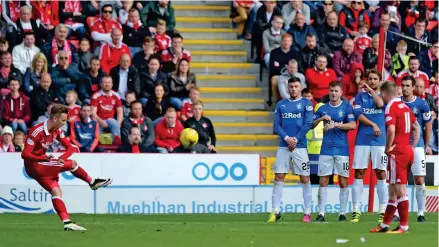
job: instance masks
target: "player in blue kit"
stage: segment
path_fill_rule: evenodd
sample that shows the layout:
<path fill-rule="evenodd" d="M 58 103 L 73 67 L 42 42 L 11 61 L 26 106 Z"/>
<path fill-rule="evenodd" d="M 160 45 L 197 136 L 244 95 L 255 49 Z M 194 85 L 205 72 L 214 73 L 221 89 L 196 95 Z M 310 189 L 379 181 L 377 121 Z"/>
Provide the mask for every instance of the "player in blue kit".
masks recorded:
<path fill-rule="evenodd" d="M 355 98 L 354 114 L 359 123 L 355 146 L 353 169 L 355 169 L 355 178 L 352 189 L 353 212 L 351 222 L 359 222 L 361 214 L 360 208 L 360 204 L 363 191 L 363 179 L 367 170 L 370 158 L 372 162 L 372 168 L 375 172 L 376 176 L 378 180 L 377 185 L 377 191 L 379 202 L 379 206 L 378 223 L 382 223 L 388 200 L 388 187 L 386 182 L 387 160 L 387 156 L 385 153 L 386 137 L 385 114 L 384 103 L 381 97 L 380 90 L 382 75 L 378 70 L 373 69 L 368 72 L 367 78 L 367 82 L 360 85 L 368 92 L 361 92 Z"/>
<path fill-rule="evenodd" d="M 402 101 L 411 109 L 417 120 L 421 128 L 420 138 L 414 151 L 414 162 L 411 168 L 413 174 L 416 187 L 416 198 L 418 209 L 417 215 L 418 215 L 417 222 L 425 222 L 424 212 L 426 199 L 425 179 L 426 173 L 426 148 L 430 139 L 432 131 L 432 120 L 429 105 L 424 99 L 414 96 L 414 89 L 416 82 L 412 76 L 407 76 L 402 78 L 402 95 L 403 93 Z"/>
<path fill-rule="evenodd" d="M 318 172 L 320 179 L 320 185 L 318 195 L 319 214 L 316 219 L 316 222 L 325 222 L 324 213 L 327 197 L 327 188 L 329 181 L 329 176 L 335 174 L 339 175 L 340 195 L 339 193 L 340 209 L 339 221 L 347 221 L 345 214 L 349 196 L 348 184 L 349 170 L 349 151 L 347 134 L 349 130 L 356 130 L 356 123 L 352 106 L 346 101 L 341 101 L 342 91 L 341 83 L 337 81 L 332 81 L 329 86 L 329 94 L 330 102 L 320 107 L 314 116 L 313 127 L 315 127 L 322 121 L 324 121 L 324 133 L 321 150 L 319 157 Z"/>
<path fill-rule="evenodd" d="M 311 217 L 312 190 L 310 180 L 310 170 L 309 159 L 307 151 L 307 143 L 306 134 L 311 129 L 313 120 L 313 106 L 310 100 L 301 97 L 301 82 L 297 77 L 293 77 L 288 80 L 288 89 L 290 94 L 290 98 L 279 101 L 276 106 L 274 124 L 275 131 L 280 137 L 280 141 L 276 157 L 276 162 L 274 168 L 275 176 L 275 180 L 273 188 L 272 201 L 273 210 L 266 222 L 275 222 L 281 218 L 280 211 L 280 204 L 283 192 L 283 184 L 286 174 L 292 169 L 295 175 L 299 175 L 303 188 L 303 194 L 305 209 L 304 222 L 309 222 Z"/>

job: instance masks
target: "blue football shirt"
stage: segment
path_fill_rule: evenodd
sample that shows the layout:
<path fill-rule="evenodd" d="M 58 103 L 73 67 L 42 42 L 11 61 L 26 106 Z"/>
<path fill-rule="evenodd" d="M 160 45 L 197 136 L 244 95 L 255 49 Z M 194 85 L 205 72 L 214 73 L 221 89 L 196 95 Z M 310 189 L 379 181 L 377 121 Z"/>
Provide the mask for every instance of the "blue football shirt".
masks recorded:
<path fill-rule="evenodd" d="M 426 124 L 432 121 L 429 105 L 428 104 L 425 100 L 418 97 L 415 97 L 415 99 L 409 102 L 404 101 L 402 97 L 402 101 L 411 109 L 417 120 L 421 128 L 421 132 L 419 141 L 417 145 L 417 147 L 425 147 L 424 133 L 425 125 Z M 429 140 L 426 141 L 429 142 Z"/>

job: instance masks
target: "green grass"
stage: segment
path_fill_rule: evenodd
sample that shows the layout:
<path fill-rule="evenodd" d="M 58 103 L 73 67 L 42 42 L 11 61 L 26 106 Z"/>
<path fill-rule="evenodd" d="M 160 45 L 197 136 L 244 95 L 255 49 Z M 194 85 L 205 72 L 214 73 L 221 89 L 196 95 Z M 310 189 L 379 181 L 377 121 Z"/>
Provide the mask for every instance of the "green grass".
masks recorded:
<path fill-rule="evenodd" d="M 351 240 L 343 246 L 364 246 L 360 241 L 361 236 L 366 238 L 365 246 L 393 247 L 416 246 L 428 247 L 438 246 L 438 214 L 426 214 L 428 222 L 422 223 L 417 223 L 415 214 L 410 214 L 410 233 L 401 235 L 385 234 L 370 234 L 368 230 L 375 226 L 376 214 L 363 214 L 360 223 L 338 222 L 338 216 L 333 214 L 327 215 L 328 224 L 316 223 L 305 224 L 301 222 L 302 214 L 286 214 L 282 221 L 273 224 L 265 223 L 268 214 L 240 215 L 86 215 L 80 214 L 71 216 L 75 221 L 89 230 L 85 232 L 64 232 L 56 215 L 14 214 L 0 214 L 0 246 L 11 247 L 90 247 L 94 246 L 111 247 L 159 246 L 164 247 L 215 247 L 219 246 L 232 247 L 256 246 L 271 247 L 295 246 L 318 247 L 339 246 L 335 241 L 339 238 Z"/>

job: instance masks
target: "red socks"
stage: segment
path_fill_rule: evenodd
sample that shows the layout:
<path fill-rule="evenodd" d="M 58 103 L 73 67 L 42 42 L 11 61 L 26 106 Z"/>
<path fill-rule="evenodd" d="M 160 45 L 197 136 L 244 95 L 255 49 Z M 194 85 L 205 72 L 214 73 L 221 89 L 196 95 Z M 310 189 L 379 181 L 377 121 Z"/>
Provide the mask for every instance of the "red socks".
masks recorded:
<path fill-rule="evenodd" d="M 400 217 L 400 225 L 403 226 L 408 226 L 409 207 L 409 203 L 408 198 L 407 196 L 397 197 L 398 209 L 398 210 Z"/>
<path fill-rule="evenodd" d="M 397 208 L 397 203 L 393 200 L 389 200 L 387 205 L 383 221 L 383 224 L 389 226 L 392 221 L 392 220 Z"/>
<path fill-rule="evenodd" d="M 69 215 L 67 211 L 66 207 L 61 197 L 52 197 L 52 200 L 53 206 L 58 215 L 63 222 L 70 221 Z"/>
<path fill-rule="evenodd" d="M 88 175 L 86 171 L 79 166 L 76 166 L 71 172 L 74 176 L 88 183 L 89 185 L 92 181 L 92 178 Z"/>

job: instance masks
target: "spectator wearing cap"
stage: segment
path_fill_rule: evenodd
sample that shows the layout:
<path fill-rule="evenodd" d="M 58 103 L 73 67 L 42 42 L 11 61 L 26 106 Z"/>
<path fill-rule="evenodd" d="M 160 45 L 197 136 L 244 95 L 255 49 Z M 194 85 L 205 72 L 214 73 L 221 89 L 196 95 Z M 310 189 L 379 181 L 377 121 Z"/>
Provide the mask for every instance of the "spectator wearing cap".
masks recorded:
<path fill-rule="evenodd" d="M 407 36 L 419 41 L 421 41 L 430 44 L 432 43 L 430 32 L 426 30 L 426 29 L 428 22 L 425 18 L 417 18 L 414 24 L 411 26 L 406 34 Z M 422 50 L 427 50 L 428 48 L 427 44 L 422 44 L 416 41 L 406 39 L 408 49 L 407 50 L 408 54 L 409 53 L 419 54 Z"/>
<path fill-rule="evenodd" d="M 19 129 L 26 133 L 27 131 L 27 126 L 30 122 L 31 118 L 31 108 L 30 104 L 29 99 L 24 93 L 20 91 L 20 83 L 15 79 L 9 79 L 9 88 L 11 92 L 5 96 L 4 102 L 3 123 L 4 123 L 12 127 L 13 132 L 15 132 Z"/>
<path fill-rule="evenodd" d="M 290 94 L 288 90 L 288 81 L 291 77 L 295 77 L 299 79 L 301 83 L 302 88 L 306 88 L 307 86 L 306 82 L 305 77 L 302 73 L 298 72 L 298 63 L 295 59 L 291 59 L 286 67 L 281 71 L 281 75 L 272 77 L 272 90 L 274 94 L 275 98 L 275 102 L 279 101 L 279 99 L 288 99 L 290 98 Z"/>
<path fill-rule="evenodd" d="M 77 0 L 66 0 L 64 1 L 59 1 L 60 7 L 59 5 L 61 22 L 65 24 L 68 28 L 68 37 L 70 37 L 73 33 L 77 34 L 79 39 L 82 40 L 86 36 L 87 32 L 85 25 L 88 12 L 87 9 L 87 3 L 83 1 Z"/>
<path fill-rule="evenodd" d="M 35 19 L 39 19 L 44 27 L 49 31 L 53 31 L 54 30 L 56 26 L 60 24 L 59 1 L 30 1 L 32 6 L 32 17 Z"/>
<path fill-rule="evenodd" d="M 159 153 L 171 153 L 181 144 L 179 139 L 180 135 L 184 128 L 182 124 L 177 119 L 176 110 L 171 107 L 166 110 L 165 118 L 155 126 L 155 144 L 157 148 Z"/>
<path fill-rule="evenodd" d="M 420 70 L 426 73 L 431 81 L 432 77 L 433 79 L 433 71 L 438 69 L 439 48 L 439 42 L 435 41 L 431 47 L 429 49 L 421 51 L 418 55 L 419 63 L 420 61 Z"/>
<path fill-rule="evenodd" d="M 91 105 L 85 104 L 81 107 L 80 114 L 80 118 L 70 124 L 70 138 L 73 144 L 79 147 L 81 152 L 98 152 L 103 151 L 97 147 L 99 141 L 100 129 L 98 122 L 91 118 Z"/>
<path fill-rule="evenodd" d="M 295 17 L 297 13 L 301 13 L 304 15 L 305 19 L 305 23 L 309 25 L 310 23 L 311 16 L 310 9 L 308 5 L 304 4 L 302 0 L 293 0 L 295 1 L 290 1 L 290 3 L 285 4 L 282 8 L 282 14 L 284 18 L 285 27 L 284 25 L 285 30 L 288 30 L 293 23 L 294 23 Z"/>
<path fill-rule="evenodd" d="M 355 37 L 359 35 L 359 22 L 365 22 L 370 28 L 370 21 L 369 14 L 364 5 L 363 0 L 351 0 L 349 6 L 345 6 L 339 13 L 340 17 L 339 22 L 340 25 L 345 27 L 348 32 L 351 36 Z"/>
<path fill-rule="evenodd" d="M 0 54 L 0 89 L 2 88 L 6 88 L 8 84 L 10 78 L 14 78 L 18 80 L 20 84 L 21 85 L 23 81 L 22 75 L 20 71 L 12 64 L 12 57 L 11 52 L 7 51 Z"/>
<path fill-rule="evenodd" d="M 145 104 L 148 99 L 154 94 L 154 86 L 160 83 L 163 84 L 165 92 L 169 92 L 169 88 L 167 85 L 168 77 L 163 72 L 159 70 L 160 66 L 160 59 L 156 56 L 154 56 L 149 59 L 148 63 L 148 67 L 139 73 L 139 75 L 141 86 L 141 90 L 139 95 L 141 103 Z"/>
<path fill-rule="evenodd" d="M 288 30 L 288 34 L 289 33 L 293 36 L 293 40 L 296 45 L 302 50 L 306 45 L 306 38 L 308 34 L 312 34 L 316 35 L 316 33 L 313 27 L 305 23 L 305 18 L 303 14 L 302 13 L 298 13 L 295 15 L 295 19 L 294 24 L 292 24 Z"/>
<path fill-rule="evenodd" d="M 147 26 L 143 25 L 139 18 L 139 11 L 133 8 L 129 10 L 128 18 L 127 22 L 123 26 L 123 41 L 130 49 L 131 54 L 134 55 L 142 50 L 141 46 L 145 37 L 152 36 Z"/>
<path fill-rule="evenodd" d="M 42 51 L 46 57 L 48 62 L 51 67 L 55 67 L 59 63 L 59 59 L 57 56 L 59 51 L 64 51 L 67 53 L 68 59 L 69 64 L 74 64 L 78 65 L 79 59 L 76 47 L 71 43 L 67 39 L 68 28 L 63 24 L 59 24 L 55 29 L 55 37 L 49 42 L 43 45 L 41 49 L 41 53 Z"/>
<path fill-rule="evenodd" d="M 155 126 L 161 121 L 170 105 L 170 101 L 165 89 L 164 85 L 161 83 L 156 83 L 153 89 L 154 90 L 154 94 L 150 96 L 147 102 L 146 103 L 144 110 L 144 115 L 148 117 L 153 121 L 153 125 Z"/>
<path fill-rule="evenodd" d="M 307 82 L 307 86 L 313 91 L 314 97 L 316 102 L 321 102 L 322 98 L 329 93 L 329 86 L 330 82 L 338 80 L 337 76 L 334 70 L 326 67 L 328 63 L 326 56 L 319 55 L 316 60 L 316 64 L 314 68 L 309 68 L 306 70 L 305 77 Z"/>
<path fill-rule="evenodd" d="M 330 56 L 332 57 L 334 53 L 341 49 L 344 40 L 349 37 L 346 28 L 338 24 L 338 17 L 337 12 L 332 11 L 327 14 L 326 23 L 322 25 L 318 31 L 318 39 L 323 47 L 327 48 L 330 52 Z"/>
<path fill-rule="evenodd" d="M 182 59 L 178 62 L 177 69 L 169 78 L 169 90 L 171 99 L 170 100 L 170 104 L 176 108 L 176 109 L 180 110 L 183 104 L 183 101 L 186 100 L 189 96 L 190 89 L 197 86 L 196 78 L 195 74 L 190 72 L 190 68 L 189 63 L 186 59 Z"/>
<path fill-rule="evenodd" d="M 323 1 L 321 6 L 317 8 L 316 15 L 316 16 L 313 23 L 314 28 L 317 29 L 321 26 L 325 24 L 328 13 L 335 10 L 334 7 L 334 2 L 330 0 L 327 0 Z"/>
<path fill-rule="evenodd" d="M 100 8 L 100 12 L 101 16 L 90 24 L 91 36 L 94 41 L 104 44 L 112 41 L 112 29 L 118 29 L 122 30 L 121 24 L 113 19 L 113 15 L 114 11 L 113 9 L 113 5 L 109 4 L 105 4 Z M 107 1 L 100 1 L 100 3 L 104 3 Z"/>
<path fill-rule="evenodd" d="M 300 57 L 300 50 L 297 46 L 293 45 L 293 40 L 291 34 L 287 33 L 286 33 L 282 35 L 282 42 L 280 47 L 275 49 L 271 51 L 269 66 L 269 71 L 271 75 L 279 75 L 280 73 L 291 59 L 296 59 Z"/>
<path fill-rule="evenodd" d="M 101 68 L 106 74 L 109 74 L 111 69 L 118 65 L 120 57 L 124 54 L 128 54 L 131 58 L 130 50 L 127 45 L 122 42 L 122 29 L 113 29 L 111 32 L 111 42 L 106 43 L 101 46 L 100 52 Z"/>
<path fill-rule="evenodd" d="M 137 69 L 140 73 L 148 68 L 148 64 L 150 57 L 154 55 L 160 59 L 160 55 L 155 53 L 155 42 L 153 38 L 148 36 L 143 39 L 142 47 L 143 51 L 144 52 L 139 52 L 133 55 L 133 64 Z"/>
<path fill-rule="evenodd" d="M 125 100 L 125 94 L 128 90 L 135 92 L 137 97 L 140 94 L 141 88 L 138 71 L 134 66 L 131 66 L 131 57 L 127 54 L 122 54 L 120 57 L 119 65 L 118 65 L 111 69 L 110 74 L 112 78 L 113 82 L 113 91 L 117 92 L 120 96 L 122 100 Z"/>
<path fill-rule="evenodd" d="M 20 44 L 14 47 L 12 52 L 13 60 L 13 65 L 24 75 L 27 69 L 27 68 L 31 67 L 31 63 L 35 55 L 40 52 L 39 48 L 35 46 L 35 35 L 32 33 L 26 33 L 24 36 L 23 42 Z"/>
<path fill-rule="evenodd" d="M 299 62 L 299 69 L 300 73 L 304 73 L 308 68 L 313 68 L 315 65 L 315 61 L 318 55 L 323 55 L 329 58 L 329 50 L 317 43 L 317 38 L 316 34 L 310 33 L 306 36 L 305 47 L 302 49 L 300 58 L 298 62 Z"/>
<path fill-rule="evenodd" d="M 172 72 L 175 71 L 177 65 L 181 59 L 187 60 L 190 64 L 191 60 L 191 55 L 189 51 L 183 48 L 183 37 L 179 34 L 175 34 L 172 38 L 172 42 L 171 47 L 166 49 L 162 51 L 161 57 L 162 63 L 162 71 L 167 74 Z"/>
<path fill-rule="evenodd" d="M 103 76 L 101 84 L 101 91 L 96 92 L 91 98 L 92 114 L 92 118 L 96 120 L 99 124 L 103 130 L 109 130 L 112 135 L 114 144 L 120 144 L 120 130 L 121 124 L 123 120 L 123 111 L 122 102 L 119 95 L 114 91 L 112 90 L 113 86 L 112 78 L 109 76 Z"/>
<path fill-rule="evenodd" d="M 332 66 L 338 77 L 341 78 L 346 74 L 350 72 L 351 70 L 351 65 L 354 63 L 362 63 L 362 57 L 359 53 L 354 50 L 354 42 L 352 39 L 348 38 L 343 43 L 342 49 L 334 53 L 334 55 L 332 59 Z"/>
<path fill-rule="evenodd" d="M 11 127 L 7 126 L 6 126 L 2 129 L 1 133 L 0 148 L 0 153 L 7 152 L 20 152 L 22 151 L 21 148 L 13 143 L 13 139 L 14 135 Z"/>
<path fill-rule="evenodd" d="M 148 27 L 156 27 L 159 19 L 164 20 L 167 24 L 167 33 L 170 34 L 174 33 L 176 22 L 174 11 L 174 9 L 171 5 L 169 0 L 160 0 L 156 1 L 150 1 L 141 11 L 140 15 L 140 19 L 145 22 L 143 24 Z"/>
<path fill-rule="evenodd" d="M 81 73 L 77 68 L 77 66 L 69 63 L 69 59 L 68 52 L 62 50 L 57 53 L 58 63 L 55 67 L 53 67 L 50 73 L 53 81 L 52 86 L 54 90 L 55 95 L 59 100 L 60 103 L 65 104 L 65 95 L 67 91 L 73 90 L 77 90 L 80 99 L 82 100 L 86 99 L 85 92 L 78 90 L 82 89 L 78 86 L 88 82 L 88 79 L 85 74 Z"/>
<path fill-rule="evenodd" d="M 49 36 L 49 32 L 45 29 L 43 25 L 39 19 L 32 19 L 32 10 L 29 6 L 25 5 L 20 8 L 20 18 L 14 23 L 10 24 L 7 37 L 8 37 L 11 47 L 19 44 L 23 39 L 24 33 L 31 32 L 35 34 L 36 42 L 36 46 L 40 47 L 48 40 Z"/>
<path fill-rule="evenodd" d="M 139 144 L 140 151 L 143 153 L 146 152 L 151 153 L 156 151 L 154 144 L 154 137 L 155 137 L 153 124 L 150 118 L 147 117 L 142 114 L 142 104 L 138 101 L 133 101 L 130 106 L 130 113 L 128 117 L 124 118 L 121 127 L 121 133 L 122 143 L 129 143 L 129 136 L 131 128 L 137 127 L 140 131 L 141 137 L 141 141 Z"/>
<path fill-rule="evenodd" d="M 30 94 L 30 98 L 32 114 L 32 120 L 34 121 L 38 119 L 38 117 L 44 115 L 50 103 L 56 101 L 57 99 L 55 96 L 55 94 L 51 88 L 52 80 L 50 74 L 46 72 L 41 73 L 41 78 L 39 82 L 39 86 L 33 89 Z"/>
<path fill-rule="evenodd" d="M 265 30 L 262 35 L 262 42 L 264 50 L 264 60 L 267 67 L 268 68 L 269 67 L 270 55 L 271 51 L 275 49 L 280 47 L 282 42 L 282 36 L 285 32 L 282 28 L 283 24 L 283 20 L 282 16 L 273 16 L 272 19 L 271 23 L 271 27 Z"/>
<path fill-rule="evenodd" d="M 264 32 L 272 27 L 275 18 L 277 19 L 276 22 L 280 22 L 281 18 L 282 24 L 279 28 L 275 28 L 275 30 L 282 29 L 283 23 L 282 13 L 280 9 L 276 6 L 276 0 L 268 0 L 263 2 L 263 6 L 260 7 L 257 11 L 255 24 L 253 25 L 252 36 L 252 40 L 254 44 L 257 48 L 258 54 L 257 52 L 258 58 L 261 57 L 260 50 L 259 48 L 262 47 L 264 40 Z M 278 42 L 280 46 L 280 36 Z M 265 53 L 267 51 L 264 45 Z M 282 32 L 280 35 L 284 33 Z"/>
<path fill-rule="evenodd" d="M 367 72 L 371 69 L 376 68 L 378 60 L 379 50 L 379 38 L 380 40 L 379 34 L 377 34 L 373 36 L 372 40 L 371 47 L 365 49 L 364 53 L 363 54 L 363 65 L 366 72 Z M 388 71 L 391 75 L 393 72 L 393 67 L 389 50 L 385 49 L 384 64 L 384 69 Z"/>

